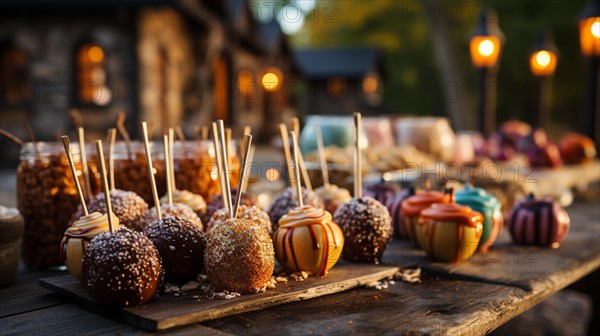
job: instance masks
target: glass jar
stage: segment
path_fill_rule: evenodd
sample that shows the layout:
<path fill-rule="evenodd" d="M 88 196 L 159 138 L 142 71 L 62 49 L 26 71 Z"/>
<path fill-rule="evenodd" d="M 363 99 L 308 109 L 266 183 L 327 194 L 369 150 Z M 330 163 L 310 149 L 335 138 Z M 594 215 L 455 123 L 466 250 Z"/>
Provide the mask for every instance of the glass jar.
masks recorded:
<path fill-rule="evenodd" d="M 51 143 L 39 142 L 35 144 L 27 143 L 21 148 L 20 163 L 17 169 L 17 207 L 24 219 L 24 229 L 22 255 L 26 266 L 36 269 L 45 269 L 60 268 L 63 264 L 59 257 L 60 242 L 67 227 L 70 219 L 79 204 L 79 199 L 62 143 Z M 77 143 L 72 143 L 71 151 L 81 185 L 83 185 L 82 167 Z M 92 182 L 100 184 L 92 175 Z"/>
<path fill-rule="evenodd" d="M 216 161 L 213 141 L 178 141 L 174 143 L 174 168 L 176 184 L 177 189 L 183 190 L 187 190 L 193 193 L 201 195 L 207 201 L 214 195 L 220 194 L 220 183 L 216 167 Z M 240 160 L 236 153 L 236 145 L 232 140 L 229 150 L 229 172 L 230 184 L 233 188 L 237 188 L 239 182 L 240 164 Z"/>
<path fill-rule="evenodd" d="M 120 141 L 115 144 L 114 151 L 114 166 L 115 188 L 134 192 L 144 199 L 152 208 L 154 201 L 149 177 L 145 149 L 143 142 L 137 141 L 132 141 L 129 147 L 124 141 Z M 157 189 L 159 196 L 166 192 L 166 185 L 164 165 L 164 154 L 162 146 L 157 146 L 151 142 L 150 147 Z M 105 160 L 108 160 L 108 147 L 105 147 Z M 98 161 L 94 150 L 94 162 Z"/>

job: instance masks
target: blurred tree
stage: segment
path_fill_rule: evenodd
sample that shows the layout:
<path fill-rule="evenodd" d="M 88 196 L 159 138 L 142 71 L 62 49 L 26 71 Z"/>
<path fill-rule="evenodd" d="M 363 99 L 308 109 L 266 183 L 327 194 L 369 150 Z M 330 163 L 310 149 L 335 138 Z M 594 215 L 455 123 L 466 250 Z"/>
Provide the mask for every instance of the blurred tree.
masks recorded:
<path fill-rule="evenodd" d="M 576 16 L 585 4 L 586 0 L 560 1 L 547 1 L 535 0 L 521 1 L 494 0 L 484 1 L 462 0 L 447 1 L 431 0 L 319 0 L 306 18 L 304 26 L 300 32 L 291 37 L 297 47 L 326 47 L 356 45 L 373 45 L 383 48 L 389 76 L 386 83 L 384 101 L 389 110 L 394 113 L 425 115 L 453 115 L 453 123 L 460 128 L 471 128 L 474 105 L 477 101 L 477 78 L 468 53 L 468 38 L 483 8 L 494 7 L 498 13 L 500 26 L 507 38 L 501 58 L 498 79 L 498 122 L 511 118 L 530 119 L 535 107 L 535 81 L 528 68 L 528 58 L 540 30 L 547 30 L 553 33 L 560 52 L 559 64 L 555 75 L 552 119 L 557 128 L 577 128 L 582 108 L 584 77 L 584 63 L 579 51 Z"/>

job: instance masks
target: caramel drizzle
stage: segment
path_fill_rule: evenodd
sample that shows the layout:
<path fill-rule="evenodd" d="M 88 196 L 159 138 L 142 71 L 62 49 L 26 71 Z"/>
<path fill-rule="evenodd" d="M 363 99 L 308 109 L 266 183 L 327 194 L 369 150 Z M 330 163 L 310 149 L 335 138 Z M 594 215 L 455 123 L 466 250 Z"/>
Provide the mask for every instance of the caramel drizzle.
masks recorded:
<path fill-rule="evenodd" d="M 441 204 L 436 204 L 431 207 L 423 211 L 420 215 L 424 218 L 440 221 L 454 222 L 458 222 L 463 225 L 474 227 L 483 222 L 483 216 L 481 213 L 473 211 L 470 208 L 466 207 L 455 206 L 454 208 L 450 208 L 451 204 L 445 207 Z"/>
<path fill-rule="evenodd" d="M 428 192 L 418 193 L 405 199 L 402 203 L 401 208 L 402 213 L 406 216 L 418 216 L 421 212 L 423 210 L 435 203 L 449 203 L 451 198 L 447 195 L 439 192 L 432 191 Z"/>
<path fill-rule="evenodd" d="M 320 272 L 319 272 L 318 276 L 323 276 L 326 274 L 329 257 L 329 249 L 330 241 L 329 237 L 330 233 L 333 238 L 332 242 L 335 248 L 338 248 L 338 243 L 335 238 L 334 232 L 330 225 L 330 223 L 326 221 L 327 216 L 323 216 L 325 217 L 321 222 L 307 224 L 301 226 L 306 226 L 309 232 L 313 249 L 317 251 L 320 247 L 314 227 L 314 225 L 318 225 L 321 229 L 324 241 L 323 256 L 323 260 Z M 298 261 L 295 253 L 293 241 L 293 235 L 296 228 L 302 225 L 285 223 L 288 225 L 281 225 L 282 228 L 287 228 L 282 241 L 282 262 L 286 262 L 289 260 L 287 250 L 289 248 L 294 266 L 298 270 L 300 270 Z M 308 218 L 321 217 L 321 215 L 314 215 Z M 278 237 L 279 231 L 278 231 L 275 238 L 276 242 Z"/>
<path fill-rule="evenodd" d="M 464 234 L 464 226 L 467 226 L 475 228 L 483 221 L 483 217 L 480 213 L 473 211 L 467 207 L 457 207 L 454 209 L 448 209 L 449 205 L 445 207 L 441 204 L 436 207 L 437 203 L 434 207 L 429 208 L 421 214 L 421 220 L 417 223 L 420 225 L 427 225 L 425 234 L 429 241 L 429 247 L 435 255 L 435 248 L 433 244 L 434 240 L 435 230 L 438 221 L 443 221 L 454 222 L 457 224 L 456 237 L 456 249 L 454 256 L 453 262 L 457 262 L 460 261 L 461 253 L 461 244 Z M 477 238 L 480 238 L 483 232 L 483 229 L 476 231 Z"/>

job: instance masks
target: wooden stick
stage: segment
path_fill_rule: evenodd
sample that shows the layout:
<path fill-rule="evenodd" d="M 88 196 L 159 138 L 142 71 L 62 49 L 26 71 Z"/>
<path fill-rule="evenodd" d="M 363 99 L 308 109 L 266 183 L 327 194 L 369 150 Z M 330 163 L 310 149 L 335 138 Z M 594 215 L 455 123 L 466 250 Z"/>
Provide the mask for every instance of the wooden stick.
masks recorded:
<path fill-rule="evenodd" d="M 280 127 L 280 131 L 284 153 L 286 161 L 286 166 L 287 166 L 290 184 L 292 188 L 295 188 L 297 180 L 294 177 L 294 168 L 292 165 L 292 156 L 290 150 L 287 126 L 282 123 L 278 126 Z"/>
<path fill-rule="evenodd" d="M 91 184 L 88 164 L 87 161 L 87 157 L 85 145 L 85 136 L 83 127 L 78 127 L 78 141 L 79 143 L 81 160 L 83 167 L 84 184 L 86 192 L 88 199 L 92 196 Z"/>
<path fill-rule="evenodd" d="M 317 146 L 319 159 L 321 167 L 322 176 L 324 185 L 327 186 L 329 185 L 329 179 L 327 163 L 323 140 L 320 125 L 316 125 L 315 128 Z"/>
<path fill-rule="evenodd" d="M 39 151 L 38 147 L 36 143 L 37 142 L 33 132 L 28 122 L 24 122 L 24 125 L 28 133 L 28 134 L 30 141 L 33 145 L 35 151 L 38 156 L 40 154 Z"/>
<path fill-rule="evenodd" d="M 116 138 L 117 131 L 116 128 L 110 128 L 109 131 L 109 184 L 110 190 L 111 190 L 115 189 L 115 185 L 114 158 L 114 149 Z"/>
<path fill-rule="evenodd" d="M 112 234 L 114 232 L 114 228 L 112 214 L 113 214 L 112 209 L 111 202 L 110 191 L 107 179 L 107 174 L 103 151 L 102 140 L 96 140 L 96 148 L 98 157 L 100 164 L 100 171 L 103 190 L 105 194 L 105 198 L 109 228 L 109 229 Z"/>
<path fill-rule="evenodd" d="M 216 122 L 212 122 L 213 136 L 213 143 L 215 151 L 215 155 L 216 159 L 219 178 L 221 190 L 221 194 L 224 206 L 229 210 L 228 205 L 229 205 L 227 191 L 226 193 L 227 188 L 225 183 L 223 163 L 222 153 L 221 148 L 221 144 L 219 138 L 219 132 L 218 127 Z"/>
<path fill-rule="evenodd" d="M 9 132 L 2 129 L 0 129 L 0 135 L 1 135 L 17 144 L 17 145 L 22 146 L 24 145 L 24 141 L 15 135 Z"/>
<path fill-rule="evenodd" d="M 313 191 L 312 185 L 303 157 L 302 153 L 298 146 L 298 148 L 299 158 L 298 156 L 300 168 L 306 189 Z M 300 122 L 298 117 L 293 117 L 291 121 L 291 124 L 292 132 L 293 130 L 298 138 L 300 135 Z"/>
<path fill-rule="evenodd" d="M 246 160 L 246 162 L 250 163 L 251 166 L 252 164 L 255 150 L 255 146 L 254 145 L 250 145 L 248 150 Z M 242 193 L 246 191 L 247 190 L 247 186 L 250 178 L 250 176 L 247 176 L 247 178 L 243 180 L 242 179 L 241 191 Z M 240 192 L 239 189 L 238 192 Z"/>
<path fill-rule="evenodd" d="M 223 158 L 224 177 L 228 202 L 228 206 L 230 218 L 235 218 L 233 212 L 233 206 L 231 196 L 231 192 L 230 181 L 228 171 L 229 173 L 228 157 L 228 153 L 226 149 L 228 142 L 227 144 L 226 138 L 224 124 L 223 120 L 218 120 L 217 125 L 218 125 L 220 140 L 222 144 L 225 144 L 225 146 L 221 146 L 221 150 Z"/>
<path fill-rule="evenodd" d="M 128 132 L 127 131 L 125 125 L 125 113 L 123 112 L 119 112 L 117 117 L 117 121 L 116 125 L 119 132 L 121 136 L 124 140 L 126 143 L 126 147 L 128 155 L 128 159 L 130 160 L 132 159 L 131 152 L 131 139 Z M 145 126 L 146 128 L 149 126 Z"/>
<path fill-rule="evenodd" d="M 356 140 L 355 147 L 356 165 L 355 170 L 354 193 L 356 198 L 362 197 L 362 161 L 360 144 L 361 140 L 361 127 L 362 129 L 361 115 L 359 112 L 355 112 L 354 115 L 355 137 Z"/>
<path fill-rule="evenodd" d="M 147 160 L 147 164 L 151 186 L 155 205 L 158 220 L 162 220 L 162 215 L 160 205 L 160 201 L 158 195 L 154 174 L 154 169 L 152 163 L 151 153 L 148 138 L 148 131 L 146 122 L 142 122 L 141 124 L 145 149 Z"/>
<path fill-rule="evenodd" d="M 36 141 L 34 134 L 28 122 L 24 122 L 24 125 L 28 133 L 28 134 L 30 141 L 30 142 L 35 143 Z"/>
<path fill-rule="evenodd" d="M 297 182 L 296 185 L 296 192 L 298 200 L 299 208 L 304 206 L 303 200 L 302 189 L 300 178 L 299 164 L 298 157 L 298 148 L 296 135 L 294 131 L 290 132 L 290 136 L 292 139 L 292 145 L 294 164 L 294 176 Z"/>
<path fill-rule="evenodd" d="M 252 140 L 252 135 L 244 135 L 243 142 L 247 145 L 243 148 L 241 150 L 245 159 L 242 160 L 242 165 L 240 171 L 240 179 L 238 184 L 238 188 L 233 212 L 235 216 L 232 218 L 237 218 L 238 210 L 241 201 L 244 185 L 244 181 L 247 177 L 247 162 L 248 164 L 247 158 L 249 157 Z"/>
<path fill-rule="evenodd" d="M 297 117 L 293 117 L 290 122 L 290 127 L 293 132 L 299 137 L 300 133 L 300 125 L 299 118 Z"/>
<path fill-rule="evenodd" d="M 172 166 L 171 168 L 170 155 L 171 155 L 170 150 L 170 144 L 169 137 L 166 133 L 165 135 L 163 135 L 164 150 L 165 164 L 165 174 L 170 177 Z M 171 207 L 173 203 L 172 193 L 172 189 L 171 178 L 166 178 L 167 195 L 168 203 Z"/>
<path fill-rule="evenodd" d="M 169 154 L 168 160 L 169 160 L 171 166 L 171 170 L 169 175 L 166 176 L 171 180 L 171 184 L 172 190 L 177 190 L 175 177 L 174 168 L 174 135 L 174 130 L 173 128 L 169 128 L 168 132 L 169 148 L 168 152 Z"/>
<path fill-rule="evenodd" d="M 175 131 L 179 140 L 181 141 L 185 141 L 186 139 L 186 138 L 181 126 L 179 125 L 175 127 Z"/>
<path fill-rule="evenodd" d="M 244 156 L 246 152 L 246 150 L 245 150 L 247 145 L 245 142 L 247 138 L 246 139 L 246 135 L 250 135 L 251 133 L 251 127 L 249 126 L 245 126 L 244 128 L 244 132 L 240 142 L 240 148 L 241 158 L 239 158 L 243 161 L 245 158 Z"/>
<path fill-rule="evenodd" d="M 89 215 L 88 209 L 84 198 L 80 183 L 78 179 L 76 170 L 70 150 L 70 140 L 68 136 L 64 135 L 61 138 L 68 160 L 72 175 L 76 186 L 76 190 L 78 194 L 82 208 L 83 212 L 85 216 Z"/>

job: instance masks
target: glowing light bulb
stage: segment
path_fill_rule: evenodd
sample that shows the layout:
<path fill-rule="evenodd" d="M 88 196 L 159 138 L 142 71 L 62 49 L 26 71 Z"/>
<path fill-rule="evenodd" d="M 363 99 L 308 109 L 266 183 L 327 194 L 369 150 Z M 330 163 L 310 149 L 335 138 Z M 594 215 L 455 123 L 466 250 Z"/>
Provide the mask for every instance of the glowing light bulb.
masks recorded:
<path fill-rule="evenodd" d="M 89 48 L 88 53 L 88 58 L 92 61 L 97 63 L 102 61 L 104 57 L 104 55 L 103 51 L 100 47 L 96 46 L 92 46 L 94 47 Z"/>
<path fill-rule="evenodd" d="M 488 39 L 484 39 L 486 40 L 481 41 L 478 46 L 478 51 L 481 55 L 485 56 L 489 56 L 493 54 L 495 49 L 494 45 L 492 41 Z"/>
<path fill-rule="evenodd" d="M 279 79 L 277 75 L 276 74 L 272 72 L 267 72 L 269 73 L 264 74 L 261 81 L 264 88 L 268 90 L 274 90 L 278 87 L 279 83 Z"/>
<path fill-rule="evenodd" d="M 551 57 L 548 51 L 543 50 L 541 51 L 540 51 L 536 54 L 535 59 L 539 66 L 545 67 L 549 65 L 551 60 Z"/>
<path fill-rule="evenodd" d="M 597 38 L 600 38 L 600 21 L 599 21 L 592 23 L 590 30 L 593 36 Z"/>

